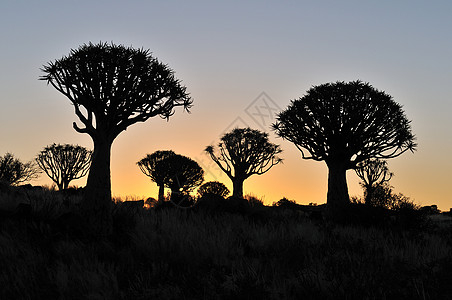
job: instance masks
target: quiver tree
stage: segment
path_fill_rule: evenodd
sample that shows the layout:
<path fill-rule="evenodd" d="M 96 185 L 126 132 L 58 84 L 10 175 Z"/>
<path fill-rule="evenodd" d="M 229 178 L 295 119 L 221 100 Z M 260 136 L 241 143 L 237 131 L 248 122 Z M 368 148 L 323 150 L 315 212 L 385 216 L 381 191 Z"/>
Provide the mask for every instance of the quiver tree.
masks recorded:
<path fill-rule="evenodd" d="M 409 150 L 413 152 L 416 147 L 415 138 L 411 131 L 410 121 L 406 117 L 401 106 L 389 95 L 372 87 L 370 84 L 359 81 L 354 81 L 348 83 L 340 82 L 324 84 L 312 87 L 303 97 L 292 101 L 287 109 L 279 113 L 273 128 L 279 136 L 292 142 L 301 152 L 303 159 L 309 159 L 326 162 L 329 171 L 327 201 L 328 209 L 335 216 L 340 217 L 339 213 L 349 202 L 349 197 L 346 179 L 346 170 L 355 168 L 356 164 L 370 158 L 378 158 L 387 159 L 396 157 Z"/>
<path fill-rule="evenodd" d="M 379 185 L 380 187 L 384 183 L 389 181 L 393 177 L 393 173 L 389 172 L 386 161 L 379 159 L 368 159 L 357 164 L 355 170 L 356 174 L 362 181 L 361 185 L 364 189 L 365 199 L 365 203 L 371 205 L 373 204 L 374 192 Z"/>
<path fill-rule="evenodd" d="M 171 189 L 171 200 L 174 202 L 179 195 L 185 195 L 189 193 L 203 182 L 204 178 L 204 172 L 197 162 L 185 156 L 177 154 L 172 151 L 157 151 L 144 157 L 144 158 L 137 162 L 137 164 L 142 172 L 158 185 L 159 189 L 159 202 L 163 201 L 164 188 L 166 187 Z"/>
<path fill-rule="evenodd" d="M 144 158 L 137 162 L 138 167 L 139 167 L 143 174 L 151 178 L 152 181 L 156 183 L 159 189 L 158 196 L 158 202 L 164 202 L 164 193 L 165 183 L 169 181 L 168 174 L 168 161 L 167 159 L 176 155 L 173 151 L 169 150 L 165 150 L 161 151 L 159 150 L 151 154 L 147 154 Z"/>
<path fill-rule="evenodd" d="M 59 144 L 53 144 L 46 147 L 40 152 L 36 158 L 36 161 L 38 165 L 51 179 L 57 185 L 59 190 L 63 190 L 68 188 L 70 181 L 81 178 L 86 175 L 89 170 L 91 159 L 92 151 L 89 150 L 81 146 L 66 144 L 63 145 Z"/>
<path fill-rule="evenodd" d="M 220 153 L 216 154 L 213 146 L 208 146 L 205 150 L 219 167 L 231 180 L 233 184 L 233 196 L 243 198 L 243 181 L 254 174 L 260 175 L 266 173 L 271 167 L 283 161 L 278 156 L 282 151 L 279 145 L 276 145 L 268 141 L 268 134 L 260 131 L 249 128 L 235 128 L 230 132 L 226 133 L 221 137 L 221 141 L 218 145 Z"/>
<path fill-rule="evenodd" d="M 88 177 L 82 206 L 85 210 L 98 235 L 103 235 L 111 233 L 111 191 L 110 168 L 111 146 L 114 139 L 131 125 L 139 122 L 143 122 L 152 117 L 159 116 L 166 119 L 173 115 L 175 106 L 181 106 L 188 111 L 192 102 L 186 90 L 174 76 L 174 72 L 170 68 L 153 57 L 148 50 L 136 49 L 119 45 L 103 43 L 95 44 L 89 43 L 71 51 L 69 55 L 49 63 L 41 70 L 46 74 L 40 78 L 46 81 L 69 99 L 82 125 L 73 124 L 74 129 L 80 133 L 86 133 L 92 138 L 94 146 L 90 171 Z"/>
<path fill-rule="evenodd" d="M 207 194 L 212 194 L 220 196 L 224 198 L 230 193 L 229 189 L 222 183 L 217 181 L 210 181 L 203 184 L 199 187 L 197 191 L 200 197 L 201 197 Z"/>
<path fill-rule="evenodd" d="M 4 156 L 0 156 L 0 182 L 4 182 L 10 185 L 17 185 L 33 179 L 37 178 L 40 172 L 39 170 L 33 161 L 28 162 L 24 163 L 18 159 L 14 157 L 14 155 L 10 153 L 6 153 Z"/>

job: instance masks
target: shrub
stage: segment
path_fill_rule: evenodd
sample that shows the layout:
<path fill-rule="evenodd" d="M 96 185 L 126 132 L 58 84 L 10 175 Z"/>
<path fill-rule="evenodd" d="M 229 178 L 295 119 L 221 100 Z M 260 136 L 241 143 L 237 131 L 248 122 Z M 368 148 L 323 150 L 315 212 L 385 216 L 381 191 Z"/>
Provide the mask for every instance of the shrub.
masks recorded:
<path fill-rule="evenodd" d="M 273 203 L 272 206 L 274 206 L 284 208 L 293 209 L 297 209 L 299 205 L 293 200 L 290 200 L 285 197 L 284 197 L 278 201 Z"/>
<path fill-rule="evenodd" d="M 263 207 L 264 205 L 263 200 L 256 197 L 256 196 L 248 194 L 249 195 L 245 195 L 244 199 L 245 198 L 248 202 L 251 207 Z"/>
<path fill-rule="evenodd" d="M 227 197 L 227 196 L 230 192 L 228 188 L 222 183 L 217 181 L 210 181 L 201 185 L 198 189 L 198 193 L 200 197 L 201 197 L 206 194 L 213 194 L 218 195 L 222 197 Z"/>

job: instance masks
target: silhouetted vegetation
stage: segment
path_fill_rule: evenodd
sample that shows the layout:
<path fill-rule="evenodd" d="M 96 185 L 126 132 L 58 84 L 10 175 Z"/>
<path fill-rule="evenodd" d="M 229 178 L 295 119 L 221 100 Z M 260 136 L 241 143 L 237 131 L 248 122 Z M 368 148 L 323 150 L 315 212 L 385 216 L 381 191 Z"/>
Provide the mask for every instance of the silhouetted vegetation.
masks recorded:
<path fill-rule="evenodd" d="M 173 172 L 167 172 L 167 168 L 170 167 L 166 165 L 166 158 L 177 155 L 173 151 L 169 150 L 159 150 L 151 154 L 145 155 L 147 156 L 137 162 L 137 164 L 142 172 L 147 176 L 151 178 L 152 181 L 156 183 L 159 188 L 158 197 L 159 202 L 164 202 L 164 193 L 165 183 L 173 176 Z"/>
<path fill-rule="evenodd" d="M 46 147 L 37 156 L 36 161 L 38 165 L 51 179 L 58 187 L 59 190 L 68 189 L 70 181 L 81 178 L 86 175 L 89 170 L 91 159 L 92 151 L 77 145 L 63 144 L 65 145 L 57 144 L 53 144 Z"/>
<path fill-rule="evenodd" d="M 4 182 L 11 185 L 16 185 L 38 178 L 39 170 L 33 161 L 29 162 L 22 162 L 12 154 L 7 152 L 4 156 L 0 156 L 0 182 Z"/>
<path fill-rule="evenodd" d="M 112 221 L 109 213 L 111 205 L 110 157 L 112 143 L 119 134 L 130 126 L 138 122 L 143 122 L 152 117 L 158 116 L 167 119 L 174 114 L 174 107 L 181 106 L 188 111 L 192 102 L 186 90 L 174 76 L 174 72 L 170 68 L 153 57 L 148 50 L 131 48 L 120 45 L 103 43 L 95 44 L 89 43 L 72 50 L 69 55 L 49 63 L 41 70 L 46 74 L 40 78 L 46 81 L 68 98 L 73 105 L 77 116 L 83 125 L 79 127 L 74 121 L 73 126 L 78 133 L 86 133 L 92 138 L 94 145 L 91 166 L 87 181 L 83 207 L 92 214 L 90 221 L 97 235 L 110 234 Z"/>
<path fill-rule="evenodd" d="M 328 183 L 327 204 L 333 217 L 340 218 L 343 210 L 350 202 L 346 178 L 346 170 L 355 168 L 357 164 L 371 158 L 381 158 L 385 159 L 397 157 L 408 150 L 412 151 L 416 149 L 415 138 L 411 131 L 410 121 L 406 117 L 401 106 L 389 95 L 372 87 L 370 84 L 358 81 L 348 83 L 340 82 L 324 84 L 312 87 L 303 97 L 292 101 L 288 108 L 279 114 L 273 128 L 279 136 L 292 142 L 301 152 L 303 158 L 326 162 L 329 170 Z"/>
<path fill-rule="evenodd" d="M 222 197 L 227 197 L 227 196 L 230 192 L 228 188 L 222 183 L 217 181 L 211 181 L 204 183 L 198 188 L 197 192 L 199 195 L 201 197 L 207 194 L 213 194 L 218 195 Z"/>
<path fill-rule="evenodd" d="M 298 208 L 300 205 L 295 202 L 294 200 L 290 200 L 284 197 L 276 202 L 275 201 L 272 205 L 277 207 L 290 208 Z"/>
<path fill-rule="evenodd" d="M 243 181 L 254 174 L 260 175 L 266 173 L 271 167 L 283 161 L 277 155 L 282 152 L 281 147 L 268 141 L 268 134 L 260 131 L 249 128 L 235 128 L 230 132 L 226 133 L 221 137 L 221 141 L 218 145 L 219 149 L 219 154 L 215 154 L 215 150 L 214 146 L 208 146 L 205 150 L 225 174 L 230 178 L 233 183 L 233 195 L 240 198 L 243 197 Z"/>
<path fill-rule="evenodd" d="M 185 156 L 177 154 L 172 151 L 157 151 L 136 162 L 142 172 L 156 182 L 159 187 L 159 202 L 163 202 L 163 189 L 166 187 L 171 189 L 171 200 L 178 205 L 181 199 L 175 199 L 175 197 L 188 197 L 188 194 L 201 184 L 204 180 L 204 172 L 197 162 Z"/>
<path fill-rule="evenodd" d="M 309 217 L 281 207 L 253 206 L 243 199 L 233 198 L 226 199 L 214 194 L 205 194 L 193 209 L 143 209 L 144 201 L 115 202 L 112 209 L 113 235 L 95 240 L 90 239 L 83 210 L 78 209 L 81 196 L 64 197 L 59 193 L 43 189 L 25 193 L 21 188 L 7 185 L 7 189 L 0 189 L 0 298 L 5 299 L 211 299 L 448 299 L 452 294 L 450 269 L 452 265 L 452 217 L 447 225 L 423 227 L 414 227 L 406 221 L 410 214 L 394 211 L 393 220 L 388 217 L 389 226 L 379 223 L 340 225 L 323 221 L 312 222 Z M 358 211 L 361 207 L 378 209 L 367 205 L 361 205 L 356 212 L 360 214 L 370 211 Z M 16 205 L 24 199 L 29 199 L 30 204 Z M 6 208 L 13 202 L 17 207 Z M 209 207 L 200 203 L 216 204 Z M 292 202 L 279 200 L 280 204 Z"/>
<path fill-rule="evenodd" d="M 380 206 L 386 206 L 380 201 L 377 200 L 385 198 L 378 194 L 381 190 L 385 182 L 389 182 L 389 180 L 393 177 L 393 173 L 389 172 L 386 161 L 378 159 L 368 159 L 357 164 L 355 170 L 356 174 L 363 181 L 360 183 L 364 190 L 364 199 L 366 204 Z M 374 198 L 374 190 L 379 189 L 376 194 Z"/>
<path fill-rule="evenodd" d="M 288 108 L 279 114 L 273 128 L 279 136 L 292 142 L 301 152 L 303 158 L 326 162 L 329 170 L 327 204 L 302 205 L 285 197 L 269 206 L 256 196 L 243 194 L 243 181 L 254 174 L 261 175 L 280 162 L 281 147 L 269 142 L 268 134 L 251 128 L 236 128 L 222 136 L 217 154 L 213 145 L 204 149 L 233 183 L 233 196 L 227 197 L 229 191 L 223 183 L 213 181 L 202 184 L 205 172 L 193 159 L 167 150 L 148 154 L 137 163 L 141 171 L 159 186 L 158 199 L 111 199 L 110 164 L 111 146 L 116 137 L 130 126 L 156 116 L 169 119 L 178 105 L 189 111 L 192 100 L 171 69 L 157 60 L 146 50 L 105 43 L 89 44 L 70 51 L 69 55 L 44 66 L 42 78 L 69 99 L 82 125 L 73 124 L 75 131 L 90 135 L 94 144 L 93 152 L 79 146 L 54 144 L 46 147 L 36 158 L 38 165 L 58 186 L 59 190 L 20 184 L 36 177 L 39 172 L 35 162 L 23 163 L 9 153 L 0 158 L 0 299 L 450 299 L 452 295 L 452 215 L 438 212 L 436 205 L 420 207 L 403 194 L 396 194 L 388 182 L 392 176 L 385 160 L 416 149 L 415 137 L 401 106 L 388 95 L 361 81 L 329 83 L 313 87 L 302 98 L 292 101 Z M 349 198 L 345 172 L 352 168 L 363 181 L 364 198 Z M 85 175 L 90 167 L 86 188 L 68 188 L 70 182 Z M 197 197 L 190 195 L 199 185 Z M 171 189 L 165 198 L 164 187 Z"/>

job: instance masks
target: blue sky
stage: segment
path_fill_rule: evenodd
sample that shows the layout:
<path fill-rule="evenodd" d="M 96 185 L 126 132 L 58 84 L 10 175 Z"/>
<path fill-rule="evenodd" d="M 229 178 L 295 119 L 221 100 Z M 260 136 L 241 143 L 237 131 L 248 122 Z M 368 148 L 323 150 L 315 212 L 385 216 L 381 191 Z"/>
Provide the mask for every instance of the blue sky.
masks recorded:
<path fill-rule="evenodd" d="M 251 127 L 259 128 L 244 110 L 264 91 L 280 109 L 286 108 L 291 99 L 299 98 L 313 85 L 340 80 L 346 81 L 360 79 L 392 95 L 396 101 L 402 104 L 418 139 L 419 149 L 414 155 L 408 153 L 389 161 L 389 167 L 395 174 L 392 184 L 396 192 L 400 192 L 425 205 L 437 203 L 443 211 L 452 206 L 449 190 L 452 144 L 451 92 L 449 87 L 452 79 L 452 41 L 450 31 L 452 27 L 452 3 L 445 1 L 230 1 L 43 1 L 35 2 L 5 0 L 0 5 L 0 84 L 2 109 L 0 113 L 0 156 L 9 151 L 23 160 L 30 160 L 45 146 L 54 142 L 79 144 L 92 148 L 91 139 L 75 132 L 70 125 L 77 119 L 68 100 L 37 78 L 42 75 L 40 67 L 50 61 L 59 58 L 83 43 L 105 41 L 150 49 L 156 57 L 173 68 L 195 100 L 191 115 L 178 110 L 169 122 L 157 119 L 136 125 L 120 135 L 113 145 L 112 160 L 112 176 L 113 194 L 121 195 L 156 196 L 156 186 L 138 170 L 135 163 L 147 153 L 163 149 L 170 149 L 208 164 L 201 152 L 205 146 L 218 141 L 220 135 L 237 117 Z M 303 161 L 293 145 L 271 134 L 272 141 L 282 145 L 285 165 L 276 166 L 265 175 L 252 177 L 245 182 L 245 191 L 263 197 L 269 204 L 285 196 L 301 203 L 324 202 L 326 198 L 327 169 L 324 163 Z M 348 175 L 350 195 L 362 194 L 355 175 L 351 171 Z M 229 185 L 229 179 L 210 165 L 207 180 L 215 178 Z M 50 180 L 43 175 L 35 184 L 50 184 Z M 84 185 L 82 179 L 73 184 Z"/>

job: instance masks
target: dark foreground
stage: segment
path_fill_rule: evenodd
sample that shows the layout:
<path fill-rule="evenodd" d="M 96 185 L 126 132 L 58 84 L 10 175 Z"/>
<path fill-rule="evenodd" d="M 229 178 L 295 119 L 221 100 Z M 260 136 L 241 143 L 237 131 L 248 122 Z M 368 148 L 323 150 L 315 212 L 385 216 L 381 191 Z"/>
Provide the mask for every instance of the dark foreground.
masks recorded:
<path fill-rule="evenodd" d="M 0 299 L 452 299 L 452 229 L 449 224 L 437 225 L 417 218 L 418 226 L 411 227 L 395 223 L 375 226 L 367 224 L 338 225 L 311 218 L 295 210 L 264 207 L 251 208 L 245 211 L 216 213 L 211 210 L 182 210 L 174 208 L 156 209 L 136 209 L 117 204 L 114 210 L 114 235 L 106 239 L 96 240 L 90 239 L 77 227 L 78 221 L 70 212 L 72 208 L 69 198 L 48 193 L 34 192 L 27 200 L 31 205 L 31 212 L 25 207 L 9 215 L 4 209 L 0 221 Z M 10 207 L 17 196 L 2 192 L 0 196 L 2 207 Z"/>

